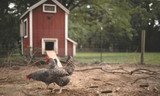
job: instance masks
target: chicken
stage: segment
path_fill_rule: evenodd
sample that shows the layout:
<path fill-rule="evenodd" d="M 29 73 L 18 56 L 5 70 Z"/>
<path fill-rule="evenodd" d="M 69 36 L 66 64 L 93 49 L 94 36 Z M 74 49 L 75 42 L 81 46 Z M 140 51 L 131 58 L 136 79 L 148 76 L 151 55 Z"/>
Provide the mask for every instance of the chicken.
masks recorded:
<path fill-rule="evenodd" d="M 66 86 L 70 81 L 70 76 L 62 76 L 64 77 L 57 77 L 55 83 L 59 86 L 60 86 L 59 94 L 60 93 L 62 92 L 62 87 Z M 73 72 L 75 68 L 73 61 L 71 56 L 69 56 L 66 62 L 67 62 L 67 65 L 63 68 L 69 73 L 67 74 L 72 75 Z"/>
<path fill-rule="evenodd" d="M 75 68 L 73 61 L 73 58 L 70 56 L 69 55 L 66 61 L 67 65 L 63 67 L 65 68 L 64 69 L 68 72 L 69 75 L 73 75 L 72 74 Z"/>
<path fill-rule="evenodd" d="M 57 64 L 57 60 L 55 59 L 53 59 L 49 58 L 49 66 L 46 68 L 40 69 L 26 76 L 29 79 L 33 79 L 35 80 L 44 82 L 47 86 L 48 89 L 49 84 L 54 83 L 55 83 L 59 86 L 61 87 L 59 93 L 63 92 L 62 91 L 62 87 L 66 86 L 70 81 L 70 77 L 69 74 L 70 76 L 73 72 L 75 68 L 73 61 L 72 63 L 72 58 L 70 55 L 67 60 L 67 65 L 64 67 L 63 68 L 58 66 Z"/>
<path fill-rule="evenodd" d="M 65 76 L 61 77 L 57 77 L 55 82 L 59 87 L 60 85 L 60 89 L 58 93 L 62 93 L 62 87 L 66 86 L 70 81 L 70 76 Z"/>
<path fill-rule="evenodd" d="M 69 74 L 62 68 L 57 67 L 55 60 L 51 59 L 49 59 L 49 67 L 47 68 L 43 68 L 38 70 L 34 72 L 29 74 L 30 75 L 26 75 L 27 78 L 30 79 L 34 79 L 35 80 L 44 82 L 47 86 L 48 89 L 49 84 L 56 82 L 58 76 L 59 77 L 68 76 Z"/>

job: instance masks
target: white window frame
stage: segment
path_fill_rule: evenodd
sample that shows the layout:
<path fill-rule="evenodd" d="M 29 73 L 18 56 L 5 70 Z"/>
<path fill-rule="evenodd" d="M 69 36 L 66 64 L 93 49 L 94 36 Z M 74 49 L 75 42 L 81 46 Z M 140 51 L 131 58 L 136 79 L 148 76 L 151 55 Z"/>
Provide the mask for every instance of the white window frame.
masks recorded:
<path fill-rule="evenodd" d="M 45 45 L 46 43 L 44 42 L 54 42 L 54 50 L 56 53 L 57 55 L 58 53 L 58 39 L 56 38 L 42 38 L 42 54 L 43 54 L 47 53 L 45 52 L 46 50 L 45 49 Z"/>
<path fill-rule="evenodd" d="M 23 29 L 24 27 L 24 38 L 28 38 L 28 19 L 26 19 L 23 21 L 25 24 L 26 21 L 26 26 L 25 25 L 24 23 Z M 25 30 L 25 26 L 26 28 L 26 30 Z M 25 31 L 26 31 L 26 33 L 25 35 Z"/>
<path fill-rule="evenodd" d="M 43 4 L 43 12 L 50 13 L 56 13 L 57 11 L 56 5 L 50 4 Z M 55 10 L 53 11 L 49 11 L 45 10 L 45 6 L 48 6 L 55 7 Z"/>

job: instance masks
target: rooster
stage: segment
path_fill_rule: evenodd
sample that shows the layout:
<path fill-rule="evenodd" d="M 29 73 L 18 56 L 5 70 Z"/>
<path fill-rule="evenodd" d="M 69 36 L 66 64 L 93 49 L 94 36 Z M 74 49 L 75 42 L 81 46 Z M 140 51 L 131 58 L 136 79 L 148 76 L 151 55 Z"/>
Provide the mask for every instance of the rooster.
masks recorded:
<path fill-rule="evenodd" d="M 26 78 L 30 80 L 30 79 L 34 79 L 35 80 L 44 82 L 47 86 L 48 89 L 49 84 L 53 83 L 57 81 L 57 77 L 69 76 L 67 75 L 69 75 L 68 72 L 66 72 L 63 68 L 57 67 L 55 60 L 54 60 L 50 58 L 49 59 L 49 67 L 47 68 L 43 68 L 38 70 L 34 72 L 29 74 L 30 75 L 26 75 Z"/>

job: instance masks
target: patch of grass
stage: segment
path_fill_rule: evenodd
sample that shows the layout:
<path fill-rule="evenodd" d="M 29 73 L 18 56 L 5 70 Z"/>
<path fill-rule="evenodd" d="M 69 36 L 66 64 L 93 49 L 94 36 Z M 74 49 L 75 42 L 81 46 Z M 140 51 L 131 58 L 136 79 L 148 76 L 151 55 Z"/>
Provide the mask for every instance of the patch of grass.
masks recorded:
<path fill-rule="evenodd" d="M 19 65 L 24 65 L 23 58 L 20 54 L 12 54 L 11 57 L 4 56 L 0 58 L 0 67 L 8 66 Z"/>
<path fill-rule="evenodd" d="M 146 53 L 145 56 L 144 62 L 148 64 L 159 64 L 160 66 L 160 53 Z"/>
<path fill-rule="evenodd" d="M 102 54 L 102 61 L 105 63 L 130 63 L 128 64 L 135 63 L 139 63 L 140 61 L 140 53 L 116 53 L 106 52 Z M 100 53 L 96 52 L 98 53 L 94 52 L 90 52 L 84 53 L 85 52 L 80 52 L 75 56 L 75 60 L 82 63 L 91 63 L 100 62 Z M 160 53 L 145 53 L 145 57 L 144 59 L 146 64 L 160 64 Z"/>
<path fill-rule="evenodd" d="M 119 63 L 134 64 L 132 63 L 136 64 L 140 63 L 140 53 L 130 53 L 118 52 L 116 53 L 106 52 L 102 54 L 102 59 L 103 63 Z M 74 58 L 77 62 L 82 63 L 100 63 L 101 59 L 100 61 L 100 53 L 96 52 L 78 52 L 76 56 Z M 5 63 L 4 64 L 4 59 L 5 61 L 6 57 L 0 58 L 0 67 L 5 66 L 22 65 L 24 65 L 28 63 L 24 63 L 24 58 L 19 54 L 13 54 L 10 59 L 11 62 Z M 144 63 L 147 64 L 149 64 L 160 65 L 160 53 L 145 53 Z M 43 59 L 46 57 L 37 57 L 34 59 Z M 66 60 L 66 58 L 62 58 L 65 60 Z"/>

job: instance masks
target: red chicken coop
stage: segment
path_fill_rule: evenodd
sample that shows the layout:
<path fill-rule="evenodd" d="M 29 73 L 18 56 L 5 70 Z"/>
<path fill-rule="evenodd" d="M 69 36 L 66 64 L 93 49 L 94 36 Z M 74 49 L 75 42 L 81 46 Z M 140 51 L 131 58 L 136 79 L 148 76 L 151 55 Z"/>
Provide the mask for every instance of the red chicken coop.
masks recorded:
<path fill-rule="evenodd" d="M 53 50 L 60 56 L 68 56 L 68 55 L 72 56 L 76 55 L 76 47 L 77 43 L 68 37 L 68 20 L 69 10 L 67 9 L 60 3 L 56 0 L 42 0 L 40 1 L 29 8 L 20 18 L 21 22 L 20 27 L 21 45 L 21 51 L 23 55 L 25 49 L 29 48 L 30 54 L 31 55 L 33 54 L 33 50 L 36 48 L 38 48 L 40 49 L 40 53 L 41 55 L 45 54 L 46 50 Z"/>

